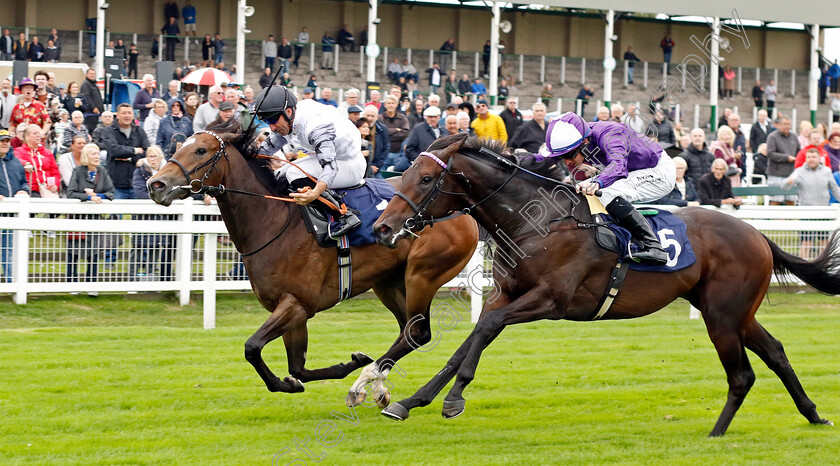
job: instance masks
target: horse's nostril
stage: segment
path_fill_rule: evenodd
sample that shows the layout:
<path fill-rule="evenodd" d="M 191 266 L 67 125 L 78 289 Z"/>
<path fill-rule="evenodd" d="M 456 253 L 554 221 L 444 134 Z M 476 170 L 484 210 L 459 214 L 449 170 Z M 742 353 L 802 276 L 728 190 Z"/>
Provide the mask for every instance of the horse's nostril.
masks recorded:
<path fill-rule="evenodd" d="M 159 181 L 155 181 L 151 183 L 150 182 L 149 187 L 150 189 L 156 191 L 160 191 L 164 189 L 165 189 L 165 185 L 163 182 Z"/>
<path fill-rule="evenodd" d="M 389 236 L 392 231 L 392 230 L 389 226 L 385 225 L 381 225 L 376 228 L 376 229 L 380 238 L 385 238 Z"/>

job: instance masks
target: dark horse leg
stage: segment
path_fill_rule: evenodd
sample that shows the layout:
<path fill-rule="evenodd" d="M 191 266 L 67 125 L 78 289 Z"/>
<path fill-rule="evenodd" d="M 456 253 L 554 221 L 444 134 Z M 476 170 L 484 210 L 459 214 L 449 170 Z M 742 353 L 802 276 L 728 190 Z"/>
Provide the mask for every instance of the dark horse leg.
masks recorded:
<path fill-rule="evenodd" d="M 271 372 L 260 355 L 264 346 L 275 339 L 286 334 L 290 334 L 289 338 L 285 340 L 289 361 L 289 368 L 291 373 L 303 377 L 307 380 L 315 380 L 321 378 L 338 378 L 343 377 L 362 365 L 367 364 L 370 359 L 360 353 L 355 354 L 351 362 L 316 371 L 308 371 L 303 367 L 307 341 L 306 324 L 308 317 L 307 312 L 293 296 L 286 294 L 279 301 L 274 311 L 262 326 L 248 340 L 245 345 L 245 357 L 249 361 L 266 384 L 269 391 L 275 392 L 279 391 L 291 393 L 302 392 L 304 388 L 301 382 L 294 376 L 287 376 L 282 380 Z M 336 377 L 326 377 L 329 375 L 336 375 Z"/>
<path fill-rule="evenodd" d="M 403 376 L 402 369 L 397 366 L 396 362 L 414 350 L 425 351 L 420 348 L 434 339 L 431 327 L 430 307 L 437 290 L 451 278 L 451 272 L 463 270 L 469 261 L 471 254 L 463 254 L 464 249 L 472 251 L 475 243 L 470 241 L 469 235 L 463 235 L 446 243 L 422 242 L 412 247 L 412 251 L 407 261 L 404 278 L 394 284 L 386 282 L 374 288 L 379 298 L 394 314 L 400 325 L 400 334 L 389 350 L 373 364 L 364 369 L 348 395 L 347 402 L 350 407 L 359 404 L 364 400 L 364 385 L 373 381 L 372 393 L 378 406 L 384 408 L 390 401 L 390 394 L 385 384 L 392 385 L 386 376 L 393 367 Z"/>
<path fill-rule="evenodd" d="M 726 373 L 729 388 L 725 405 L 712 431 L 709 436 L 720 436 L 724 434 L 756 379 L 746 353 L 744 331 L 755 320 L 754 315 L 764 297 L 770 279 L 767 275 L 764 283 L 751 283 L 736 288 L 722 280 L 711 280 L 704 285 L 700 300 L 695 299 L 691 302 L 701 310 L 708 333 Z"/>
<path fill-rule="evenodd" d="M 351 361 L 347 363 L 342 363 L 319 369 L 305 369 L 306 355 L 308 344 L 308 332 L 306 322 L 300 325 L 283 334 L 284 343 L 286 348 L 290 375 L 303 383 L 315 380 L 336 379 L 342 379 L 357 369 L 374 361 L 362 352 L 356 352 L 351 355 Z"/>
<path fill-rule="evenodd" d="M 782 381 L 795 403 L 799 411 L 810 423 L 815 424 L 833 425 L 830 421 L 820 418 L 816 410 L 816 406 L 807 396 L 788 360 L 781 342 L 772 337 L 755 319 L 747 328 L 745 334 L 746 347 L 759 356 L 765 363 Z"/>
<path fill-rule="evenodd" d="M 445 399 L 443 415 L 449 419 L 463 413 L 465 403 L 462 394 L 464 389 L 474 378 L 476 368 L 482 352 L 502 331 L 508 325 L 538 320 L 551 317 L 556 313 L 555 304 L 547 285 L 541 283 L 511 303 L 500 307 L 490 312 L 484 312 L 470 335 L 453 356 L 443 370 L 413 396 L 392 405 L 383 411 L 383 415 L 400 420 L 407 418 L 409 410 L 415 407 L 428 405 L 452 377 L 457 374 L 456 382 Z"/>
<path fill-rule="evenodd" d="M 396 319 L 399 326 L 399 335 L 387 352 L 373 363 L 366 367 L 351 387 L 346 398 L 346 404 L 351 407 L 359 406 L 366 398 L 369 392 L 374 395 L 376 404 L 382 409 L 390 403 L 390 393 L 388 388 L 387 375 L 401 357 L 410 352 L 411 348 L 405 349 L 405 329 L 408 322 L 406 309 L 407 309 L 406 289 L 403 271 L 398 278 L 381 282 L 374 286 L 373 290 L 384 306 L 390 310 Z M 370 392 L 366 387 L 370 386 Z"/>

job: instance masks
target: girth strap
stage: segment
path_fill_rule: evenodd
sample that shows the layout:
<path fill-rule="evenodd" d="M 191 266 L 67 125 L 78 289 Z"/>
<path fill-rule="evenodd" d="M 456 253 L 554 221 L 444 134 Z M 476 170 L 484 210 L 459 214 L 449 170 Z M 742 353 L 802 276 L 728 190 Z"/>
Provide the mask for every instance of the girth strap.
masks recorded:
<path fill-rule="evenodd" d="M 337 248 L 339 275 L 339 302 L 351 298 L 352 282 L 351 253 L 348 235 L 346 234 L 337 239 Z"/>
<path fill-rule="evenodd" d="M 610 308 L 614 300 L 622 287 L 627 271 L 629 267 L 628 263 L 619 261 L 613 269 L 606 288 L 596 308 L 597 310 L 590 320 L 598 320 L 603 317 Z"/>

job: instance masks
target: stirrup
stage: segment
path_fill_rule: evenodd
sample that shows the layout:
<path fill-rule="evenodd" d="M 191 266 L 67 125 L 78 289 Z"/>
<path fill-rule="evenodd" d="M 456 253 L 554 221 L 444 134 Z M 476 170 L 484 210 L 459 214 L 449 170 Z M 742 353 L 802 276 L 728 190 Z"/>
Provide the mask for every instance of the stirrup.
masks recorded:
<path fill-rule="evenodd" d="M 348 213 L 338 218 L 334 223 L 338 223 L 339 227 L 333 230 L 329 224 L 328 226 L 329 232 L 329 236 L 334 239 L 338 238 L 346 234 L 352 230 L 359 227 L 362 223 L 358 216 L 351 212 Z"/>

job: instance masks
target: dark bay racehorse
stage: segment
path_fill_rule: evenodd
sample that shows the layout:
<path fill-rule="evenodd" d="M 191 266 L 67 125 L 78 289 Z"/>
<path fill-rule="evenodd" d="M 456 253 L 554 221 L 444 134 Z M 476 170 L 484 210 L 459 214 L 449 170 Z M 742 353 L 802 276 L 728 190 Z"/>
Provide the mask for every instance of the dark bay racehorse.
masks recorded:
<path fill-rule="evenodd" d="M 441 371 L 413 396 L 387 407 L 382 414 L 403 421 L 412 408 L 428 405 L 453 377 L 458 376 L 444 402 L 443 415 L 448 418 L 462 414 L 465 404 L 462 392 L 473 379 L 481 353 L 507 325 L 546 319 L 591 320 L 619 256 L 598 248 L 592 229 L 584 228 L 591 218 L 587 204 L 571 185 L 544 180 L 522 170 L 527 167 L 549 176 L 552 170 L 531 160 L 517 160 L 503 153 L 504 148 L 493 142 L 456 135 L 437 141 L 428 149 L 432 156 L 420 156 L 402 177 L 400 189 L 403 198 L 394 197 L 375 225 L 381 243 L 396 248 L 407 233 L 405 225 L 423 225 L 423 221 L 468 208 L 472 216 L 492 234 L 498 246 L 495 258 L 496 299 L 487 302 L 473 331 Z M 756 378 L 744 348 L 756 353 L 781 379 L 802 415 L 813 424 L 831 424 L 818 415 L 814 403 L 807 397 L 780 344 L 754 318 L 767 291 L 772 274 L 792 273 L 823 293 L 840 294 L 838 237 L 835 233 L 822 255 L 811 263 L 786 253 L 753 227 L 726 214 L 702 208 L 684 208 L 675 214 L 686 223 L 697 263 L 674 273 L 628 272 L 623 288 L 604 318 L 617 319 L 636 318 L 655 312 L 681 296 L 701 310 L 707 329 L 727 375 L 729 387 L 727 401 L 711 435 L 723 435 Z M 540 208 L 547 213 L 540 222 L 533 222 Z M 534 200 L 543 199 L 542 207 L 535 207 Z"/>
<path fill-rule="evenodd" d="M 306 369 L 307 321 L 320 311 L 331 308 L 340 300 L 336 248 L 321 248 L 306 228 L 296 204 L 263 198 L 262 195 L 278 196 L 273 175 L 265 160 L 241 155 L 249 149 L 240 125 L 233 122 L 195 134 L 148 183 L 150 195 L 155 202 L 165 205 L 189 195 L 191 182 L 208 187 L 223 185 L 231 191 L 215 194 L 222 217 L 237 249 L 241 252 L 254 291 L 259 301 L 272 315 L 245 344 L 245 357 L 254 367 L 270 391 L 303 392 L 302 382 L 326 379 L 340 379 L 374 361 L 362 353 L 354 353 L 350 362 L 319 369 Z M 429 308 L 436 291 L 463 269 L 474 252 L 478 239 L 478 228 L 473 218 L 466 218 L 422 232 L 418 238 L 402 243 L 394 250 L 375 244 L 352 248 L 352 296 L 372 288 L 383 303 L 395 315 L 400 327 L 400 335 L 389 350 L 373 365 L 369 365 L 350 391 L 347 402 L 355 406 L 365 398 L 365 384 L 372 381 L 377 402 L 386 407 L 390 398 L 387 389 L 381 383 L 394 363 L 414 349 L 412 345 L 421 345 L 430 341 Z M 285 344 L 290 376 L 281 379 L 272 373 L 261 358 L 261 351 L 266 344 L 282 336 Z M 411 325 L 409 335 L 403 333 L 406 323 L 416 316 L 424 316 L 419 325 Z M 249 196 L 232 190 L 244 190 L 260 196 Z"/>

